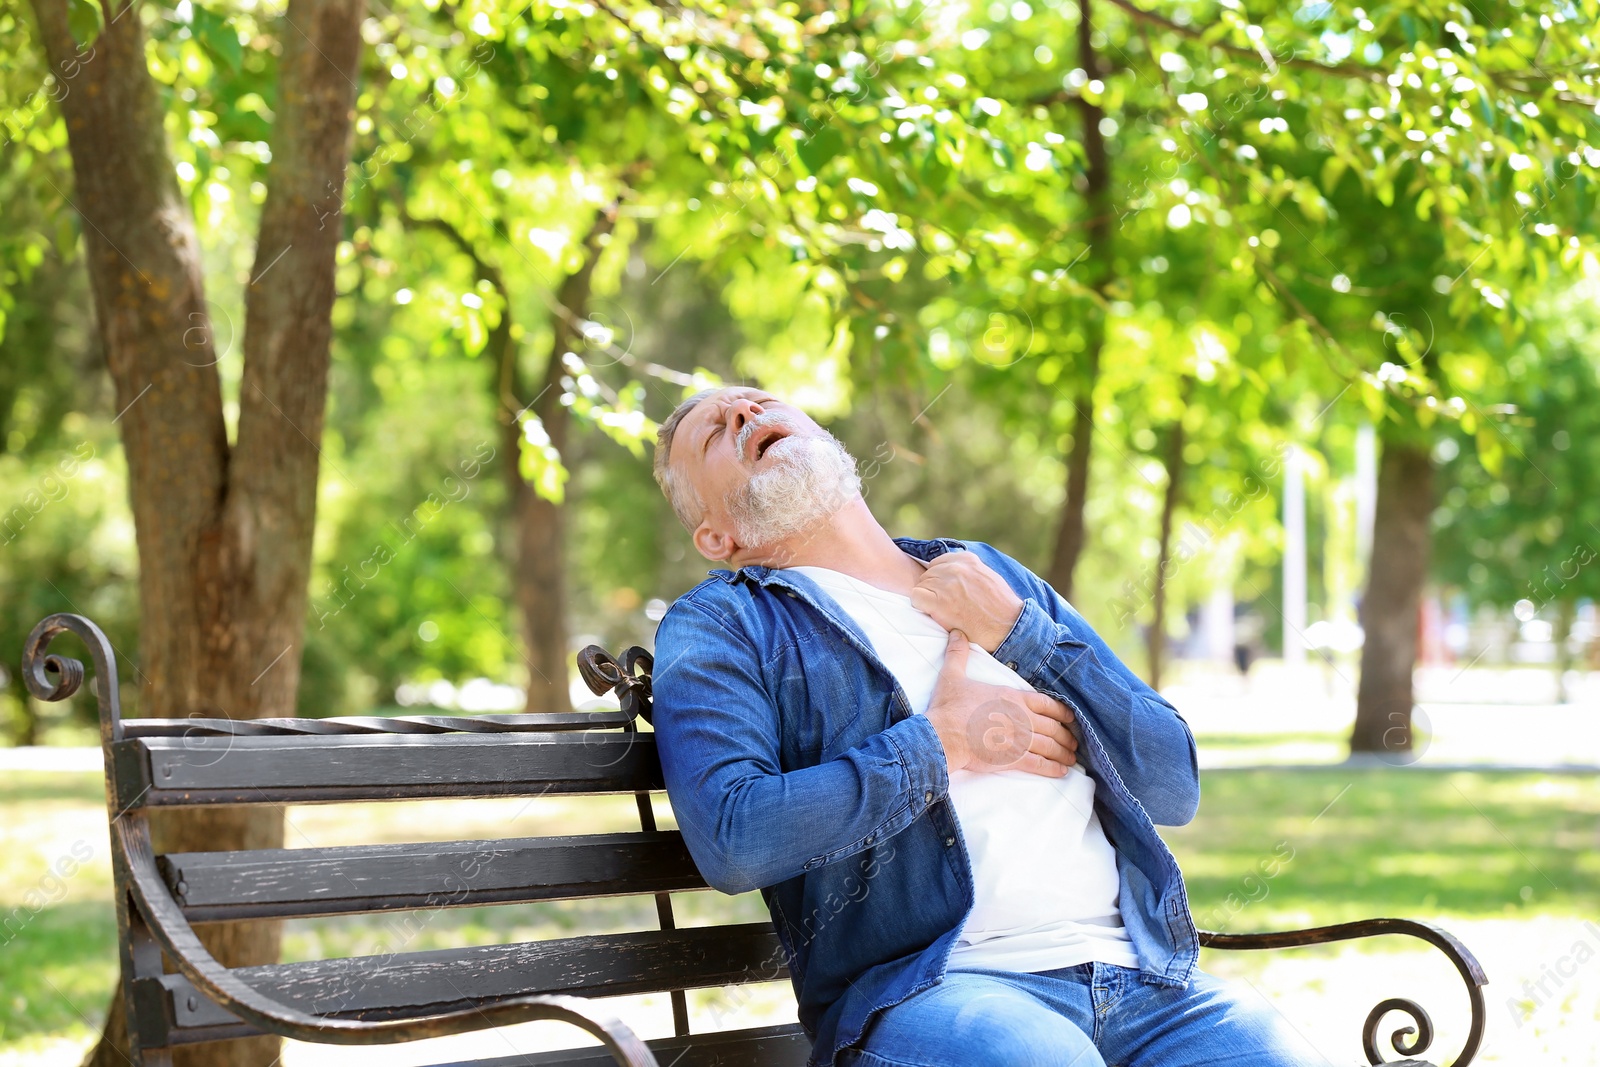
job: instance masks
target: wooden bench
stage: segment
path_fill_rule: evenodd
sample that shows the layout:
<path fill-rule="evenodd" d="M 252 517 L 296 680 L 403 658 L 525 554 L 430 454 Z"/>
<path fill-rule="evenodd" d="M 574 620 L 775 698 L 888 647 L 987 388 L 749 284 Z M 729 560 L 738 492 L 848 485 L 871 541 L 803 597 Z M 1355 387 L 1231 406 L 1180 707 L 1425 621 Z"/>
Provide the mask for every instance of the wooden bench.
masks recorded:
<path fill-rule="evenodd" d="M 652 734 L 637 727 L 650 719 L 650 654 L 632 647 L 619 663 L 594 645 L 579 655 L 580 670 L 593 692 L 615 692 L 621 709 L 565 715 L 439 716 L 262 720 L 121 718 L 113 649 L 97 626 L 80 616 L 58 613 L 39 623 L 28 639 L 22 662 L 26 685 L 41 700 L 64 700 L 85 680 L 81 662 L 47 652 L 53 638 L 68 631 L 85 641 L 93 664 L 105 761 L 123 985 L 134 1067 L 167 1066 L 175 1047 L 267 1032 L 302 1041 L 366 1045 L 416 1040 L 541 1019 L 563 1020 L 588 1032 L 602 1045 L 476 1061 L 477 1067 L 657 1067 L 804 1067 L 811 1045 L 798 1024 L 690 1034 L 684 990 L 787 978 L 781 946 L 768 923 L 676 929 L 670 893 L 707 889 L 677 831 L 657 829 L 649 795 L 664 788 Z M 537 796 L 549 794 L 633 794 L 641 826 L 637 832 L 513 839 L 156 855 L 151 844 L 148 815 L 156 809 L 192 806 Z M 228 969 L 207 953 L 190 924 L 569 900 L 632 894 L 654 895 L 659 928 L 482 947 L 411 952 Z M 1472 1029 L 1454 1067 L 1467 1064 L 1477 1052 L 1484 1025 L 1483 972 L 1469 951 L 1444 931 L 1423 923 L 1380 919 L 1300 931 L 1260 934 L 1201 934 L 1202 944 L 1221 949 L 1276 949 L 1394 933 L 1419 937 L 1445 952 L 1464 979 L 1471 1001 Z M 643 1042 L 599 998 L 646 992 L 670 993 L 676 1036 Z M 1411 1017 L 1390 1039 L 1399 1055 L 1419 1055 L 1432 1044 L 1432 1023 L 1415 1002 L 1393 997 L 1374 1007 L 1362 1035 L 1369 1062 L 1379 1063 L 1376 1028 L 1391 1010 Z"/>

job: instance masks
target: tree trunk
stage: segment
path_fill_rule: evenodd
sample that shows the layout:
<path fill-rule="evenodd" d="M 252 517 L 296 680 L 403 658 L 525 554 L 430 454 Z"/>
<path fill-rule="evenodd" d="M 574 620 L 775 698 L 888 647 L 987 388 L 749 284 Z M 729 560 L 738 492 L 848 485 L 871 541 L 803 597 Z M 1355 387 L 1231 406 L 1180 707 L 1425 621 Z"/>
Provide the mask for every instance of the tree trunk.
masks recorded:
<path fill-rule="evenodd" d="M 521 473 L 519 460 L 523 434 L 522 415 L 531 410 L 565 464 L 568 458 L 569 416 L 560 382 L 565 372 L 562 358 L 577 338 L 577 326 L 587 315 L 593 273 L 604 241 L 614 229 L 615 210 L 601 210 L 584 241 L 584 261 L 560 286 L 552 319 L 552 342 L 541 385 L 531 401 L 521 400 L 528 392 L 521 378 L 509 290 L 498 267 L 482 258 L 474 244 L 447 219 L 411 217 L 401 205 L 402 216 L 408 224 L 437 230 L 473 261 L 475 271 L 495 288 L 502 301 L 502 314 L 486 345 L 494 360 L 494 389 L 501 409 L 503 469 L 515 542 L 512 570 L 514 592 L 522 620 L 529 676 L 526 711 L 533 714 L 570 712 L 565 570 L 565 506 L 540 497 Z"/>
<path fill-rule="evenodd" d="M 105 30 L 80 51 L 68 28 L 66 0 L 33 0 L 47 59 L 66 90 L 62 100 L 98 329 L 117 397 L 139 556 L 141 661 L 133 667 L 140 707 L 145 715 L 292 716 L 300 668 L 333 301 L 334 260 L 360 49 L 361 0 L 290 0 L 282 46 L 270 167 L 253 277 L 246 294 L 246 328 L 237 445 L 228 444 L 210 320 L 194 223 L 168 156 L 160 97 L 148 71 L 140 11 L 126 0 L 105 0 Z M 209 809 L 154 820 L 159 851 L 258 848 L 282 843 L 282 817 L 272 809 Z M 279 954 L 276 924 L 203 925 L 205 944 L 227 966 L 271 962 Z M 179 1051 L 175 1063 L 228 1067 L 273 1063 L 280 1043 L 262 1038 Z M 118 992 L 89 1064 L 124 1065 L 126 1033 Z"/>
<path fill-rule="evenodd" d="M 1048 574 L 1048 582 L 1065 599 L 1072 600 L 1075 569 L 1087 541 L 1084 514 L 1088 490 L 1094 420 L 1093 382 L 1098 376 L 1100 339 L 1097 330 L 1085 354 L 1084 373 L 1091 380 L 1079 386 L 1074 398 L 1075 419 L 1072 442 L 1068 457 L 1066 494 L 1054 552 Z M 1093 328 L 1085 321 L 1086 333 Z"/>
<path fill-rule="evenodd" d="M 1152 583 L 1153 618 L 1147 637 L 1148 669 L 1148 685 L 1159 690 L 1166 645 L 1166 600 L 1168 573 L 1172 557 L 1171 550 L 1172 532 L 1176 510 L 1181 500 L 1184 465 L 1183 455 L 1185 444 L 1184 413 L 1180 414 L 1168 432 L 1167 446 L 1163 460 L 1167 479 L 1160 520 L 1158 556 Z M 1194 379 L 1185 377 L 1181 389 L 1185 412 Z"/>
<path fill-rule="evenodd" d="M 1576 597 L 1562 596 L 1557 603 L 1557 617 L 1554 627 L 1553 639 L 1555 646 L 1554 668 L 1556 675 L 1556 703 L 1565 705 L 1572 700 L 1567 678 L 1574 667 L 1574 657 L 1569 646 L 1573 627 L 1576 618 Z"/>
<path fill-rule="evenodd" d="M 1067 462 L 1067 484 L 1062 516 L 1047 580 L 1064 599 L 1072 600 L 1074 572 L 1087 540 L 1084 515 L 1088 493 L 1095 418 L 1094 396 L 1105 332 L 1103 299 L 1112 274 L 1112 230 L 1110 159 L 1100 126 L 1104 110 L 1080 97 L 1077 101 L 1083 120 L 1083 143 L 1086 160 L 1084 193 L 1087 213 L 1088 254 L 1086 267 L 1089 284 L 1098 298 L 1087 303 L 1083 324 L 1085 347 L 1074 399 L 1075 414 L 1072 443 Z M 1102 65 L 1093 43 L 1093 27 L 1090 0 L 1080 0 L 1078 34 L 1080 65 L 1091 80 L 1103 77 Z"/>
<path fill-rule="evenodd" d="M 519 472 L 520 426 L 511 424 L 512 445 L 508 459 L 517 529 L 516 593 L 528 644 L 530 673 L 527 708 L 528 712 L 564 712 L 570 710 L 565 533 L 565 506 L 541 497 Z M 594 270 L 604 243 L 614 227 L 615 211 L 603 209 L 596 217 L 584 242 L 584 261 L 561 283 L 552 320 L 552 341 L 541 386 L 530 405 L 564 464 L 569 462 L 570 414 L 562 399 L 563 358 L 577 340 L 577 325 L 587 316 Z"/>
<path fill-rule="evenodd" d="M 1417 656 L 1420 605 L 1431 553 L 1430 519 L 1433 508 L 1433 472 L 1427 443 L 1385 435 L 1382 448 L 1369 575 L 1361 609 L 1365 639 L 1362 651 L 1356 719 L 1351 737 L 1351 752 L 1383 753 L 1401 756 L 1412 751 L 1413 671 Z"/>
<path fill-rule="evenodd" d="M 9 724 L 10 743 L 17 746 L 33 746 L 38 744 L 40 722 L 32 700 L 23 686 L 19 685 L 7 686 L 7 693 L 4 699 L 12 708 L 12 713 L 8 716 Z"/>

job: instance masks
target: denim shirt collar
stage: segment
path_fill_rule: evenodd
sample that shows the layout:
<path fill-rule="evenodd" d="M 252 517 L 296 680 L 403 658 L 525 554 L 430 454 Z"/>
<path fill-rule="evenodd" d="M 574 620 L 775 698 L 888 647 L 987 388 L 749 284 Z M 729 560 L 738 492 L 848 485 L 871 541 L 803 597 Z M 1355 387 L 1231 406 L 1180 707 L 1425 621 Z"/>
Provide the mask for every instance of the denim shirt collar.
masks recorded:
<path fill-rule="evenodd" d="M 734 571 L 723 568 L 714 569 L 708 572 L 711 577 L 730 583 L 747 579 L 763 586 L 771 584 L 794 587 L 793 577 L 787 574 L 784 569 L 751 564 Z M 958 540 L 947 538 L 923 540 L 905 537 L 894 537 L 894 541 L 907 553 L 926 563 L 948 551 L 966 551 L 966 546 Z"/>
<path fill-rule="evenodd" d="M 731 584 L 745 578 L 757 586 L 778 588 L 810 605 L 833 625 L 868 663 L 888 681 L 892 691 L 890 721 L 897 722 L 911 714 L 910 704 L 896 676 L 881 659 L 869 639 L 854 618 L 838 609 L 837 605 L 809 576 L 762 565 L 748 565 L 736 571 L 717 569 L 709 572 L 711 576 Z M 967 546 L 958 540 L 946 538 L 926 540 L 897 537 L 894 542 L 917 559 L 927 562 L 949 551 L 968 551 Z"/>

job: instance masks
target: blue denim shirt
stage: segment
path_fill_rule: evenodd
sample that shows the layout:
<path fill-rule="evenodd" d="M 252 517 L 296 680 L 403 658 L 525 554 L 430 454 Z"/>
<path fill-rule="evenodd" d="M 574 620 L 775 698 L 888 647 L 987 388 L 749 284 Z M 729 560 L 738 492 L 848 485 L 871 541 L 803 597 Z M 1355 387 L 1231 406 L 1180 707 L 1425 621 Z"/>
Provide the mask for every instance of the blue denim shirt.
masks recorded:
<path fill-rule="evenodd" d="M 657 630 L 653 673 L 654 723 L 668 793 L 687 846 L 709 885 L 728 894 L 760 889 L 773 920 L 787 963 L 803 1027 L 813 1039 L 813 1067 L 831 1067 L 837 1051 L 859 1039 L 874 1014 L 938 982 L 974 900 L 969 856 L 948 793 L 948 770 L 942 746 L 926 716 L 913 714 L 901 688 L 855 623 L 813 581 L 791 571 L 751 566 L 719 571 L 673 603 Z M 1188 823 L 1199 802 L 1195 740 L 1176 710 L 1123 665 L 1080 615 L 1041 579 L 987 543 L 901 539 L 901 549 L 924 561 L 953 550 L 975 551 L 1025 602 L 1020 617 L 994 654 L 1032 685 L 1074 708 L 1080 733 L 1079 765 L 1096 780 L 1096 810 L 1119 859 L 1121 915 L 1147 983 L 1184 988 L 1196 964 L 1199 946 L 1180 870 L 1154 825 Z"/>

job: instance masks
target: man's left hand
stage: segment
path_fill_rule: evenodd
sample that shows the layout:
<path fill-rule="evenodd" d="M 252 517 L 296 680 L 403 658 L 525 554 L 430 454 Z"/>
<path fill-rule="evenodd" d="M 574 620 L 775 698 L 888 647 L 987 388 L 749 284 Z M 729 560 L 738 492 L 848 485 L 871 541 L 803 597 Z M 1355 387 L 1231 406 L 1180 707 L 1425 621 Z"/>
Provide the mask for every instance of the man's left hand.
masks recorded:
<path fill-rule="evenodd" d="M 927 614 L 947 630 L 960 629 L 976 644 L 993 654 L 1011 630 L 1022 611 L 1023 603 L 1007 583 L 972 551 L 949 551 L 932 560 L 909 596 L 913 606 Z"/>

